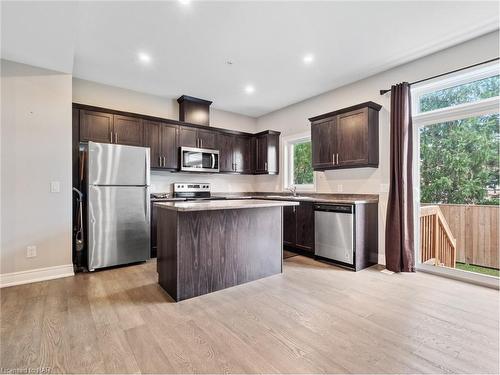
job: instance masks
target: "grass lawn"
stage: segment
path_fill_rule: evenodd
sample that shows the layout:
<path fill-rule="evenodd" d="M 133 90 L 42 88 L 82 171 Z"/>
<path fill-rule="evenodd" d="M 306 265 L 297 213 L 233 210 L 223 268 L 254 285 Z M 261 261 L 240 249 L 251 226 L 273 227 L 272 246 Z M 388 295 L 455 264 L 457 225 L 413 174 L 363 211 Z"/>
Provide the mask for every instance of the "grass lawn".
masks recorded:
<path fill-rule="evenodd" d="M 500 275 L 500 271 L 496 269 L 488 268 L 469 264 L 456 262 L 456 268 L 459 269 L 471 272 L 473 272 L 487 275 L 499 277 Z"/>

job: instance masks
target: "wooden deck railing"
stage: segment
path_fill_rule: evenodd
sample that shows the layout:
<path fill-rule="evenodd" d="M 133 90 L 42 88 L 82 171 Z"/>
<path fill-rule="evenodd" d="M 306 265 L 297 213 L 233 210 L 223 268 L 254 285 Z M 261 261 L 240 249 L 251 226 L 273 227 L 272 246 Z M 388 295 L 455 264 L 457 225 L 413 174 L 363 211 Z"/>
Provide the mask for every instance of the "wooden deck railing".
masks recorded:
<path fill-rule="evenodd" d="M 455 268 L 456 258 L 456 241 L 441 211 L 438 206 L 422 206 L 420 210 L 420 260 L 422 263 L 433 264 L 437 266 L 443 266 Z"/>
<path fill-rule="evenodd" d="M 456 261 L 485 267 L 500 269 L 500 206 L 496 205 L 449 204 L 434 204 L 439 207 L 444 217 L 456 240 L 457 257 Z"/>

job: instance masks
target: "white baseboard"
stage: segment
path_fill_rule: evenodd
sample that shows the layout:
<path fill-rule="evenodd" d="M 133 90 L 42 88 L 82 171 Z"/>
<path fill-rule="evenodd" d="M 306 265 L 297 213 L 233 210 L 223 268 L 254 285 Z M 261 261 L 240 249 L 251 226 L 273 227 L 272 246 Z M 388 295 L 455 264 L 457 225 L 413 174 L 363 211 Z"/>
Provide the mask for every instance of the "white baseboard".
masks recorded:
<path fill-rule="evenodd" d="M 71 276 L 74 276 L 73 264 L 68 264 L 66 265 L 62 265 L 17 272 L 2 274 L 0 274 L 0 288 L 36 282 L 54 279 Z"/>

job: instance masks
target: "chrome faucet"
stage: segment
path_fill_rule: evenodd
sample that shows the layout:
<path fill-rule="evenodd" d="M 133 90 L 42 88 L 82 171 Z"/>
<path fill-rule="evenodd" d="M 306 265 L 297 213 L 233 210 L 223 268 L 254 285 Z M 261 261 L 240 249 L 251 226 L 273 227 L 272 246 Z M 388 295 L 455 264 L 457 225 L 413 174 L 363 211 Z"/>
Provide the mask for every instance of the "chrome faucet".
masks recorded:
<path fill-rule="evenodd" d="M 296 197 L 297 196 L 296 191 L 296 186 L 293 186 L 285 189 L 288 190 L 292 193 L 293 197 Z"/>

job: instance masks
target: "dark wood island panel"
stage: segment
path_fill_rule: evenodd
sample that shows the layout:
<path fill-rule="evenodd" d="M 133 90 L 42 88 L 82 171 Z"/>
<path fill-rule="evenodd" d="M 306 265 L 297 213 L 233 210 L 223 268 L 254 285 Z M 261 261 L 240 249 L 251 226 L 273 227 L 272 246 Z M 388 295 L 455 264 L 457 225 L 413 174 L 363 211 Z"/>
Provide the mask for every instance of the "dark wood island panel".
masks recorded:
<path fill-rule="evenodd" d="M 255 280 L 282 272 L 282 207 L 265 207 L 222 210 L 194 211 L 178 211 L 166 209 L 158 209 L 158 263 L 159 283 L 174 300 L 179 301 Z"/>

